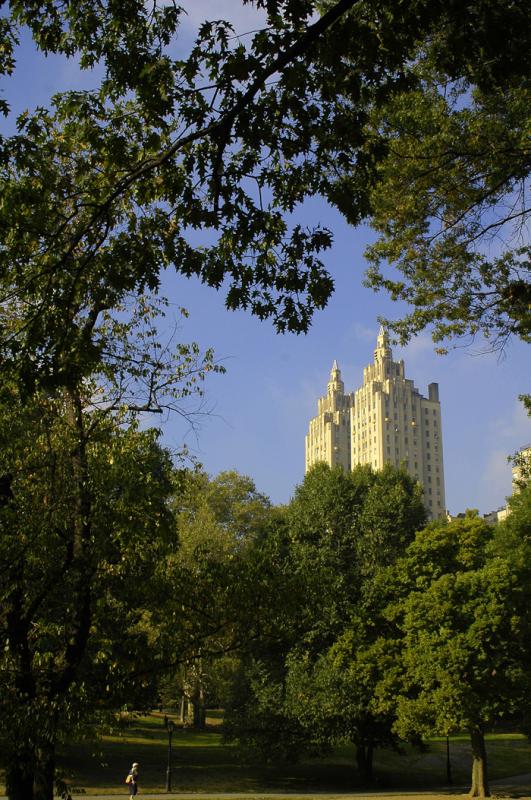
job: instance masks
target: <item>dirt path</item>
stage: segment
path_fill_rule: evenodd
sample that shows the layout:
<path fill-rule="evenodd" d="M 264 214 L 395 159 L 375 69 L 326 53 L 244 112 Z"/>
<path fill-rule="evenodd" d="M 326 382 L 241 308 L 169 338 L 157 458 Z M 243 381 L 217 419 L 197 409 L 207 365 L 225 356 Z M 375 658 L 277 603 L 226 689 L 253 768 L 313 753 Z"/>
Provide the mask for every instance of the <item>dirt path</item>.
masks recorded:
<path fill-rule="evenodd" d="M 172 797 L 176 800 L 312 800 L 316 798 L 321 800 L 451 800 L 467 799 L 467 787 L 457 786 L 450 788 L 441 788 L 439 792 L 431 790 L 413 790 L 409 791 L 397 790 L 335 793 L 323 792 L 292 792 L 261 793 L 243 792 L 203 792 L 189 793 L 183 792 L 145 793 L 139 794 L 139 800 L 167 800 Z M 491 781 L 491 786 L 493 798 L 519 798 L 519 800 L 531 800 L 531 772 Z M 114 800 L 119 797 L 128 798 L 127 789 L 101 794 L 92 793 L 90 789 L 73 795 L 73 799 L 85 797 L 91 800 Z M 5 796 L 0 796 L 0 800 L 8 800 Z"/>
<path fill-rule="evenodd" d="M 309 793 L 261 793 L 241 792 L 207 793 L 203 792 L 191 793 L 178 792 L 166 793 L 139 793 L 139 800 L 167 800 L 171 798 L 178 800 L 312 800 L 316 799 L 321 800 L 451 800 L 465 800 L 467 788 L 462 787 L 443 788 L 439 792 L 420 790 L 414 790 L 406 792 L 398 790 L 346 793 L 313 792 Z M 515 776 L 491 782 L 492 794 L 493 798 L 519 798 L 519 800 L 531 800 L 531 773 Z M 77 797 L 85 797 L 89 800 L 114 800 L 118 797 L 127 798 L 127 790 L 103 794 L 94 794 L 89 790 L 80 794 L 73 794 L 73 800 Z M 8 799 L 0 795 L 0 800 Z"/>

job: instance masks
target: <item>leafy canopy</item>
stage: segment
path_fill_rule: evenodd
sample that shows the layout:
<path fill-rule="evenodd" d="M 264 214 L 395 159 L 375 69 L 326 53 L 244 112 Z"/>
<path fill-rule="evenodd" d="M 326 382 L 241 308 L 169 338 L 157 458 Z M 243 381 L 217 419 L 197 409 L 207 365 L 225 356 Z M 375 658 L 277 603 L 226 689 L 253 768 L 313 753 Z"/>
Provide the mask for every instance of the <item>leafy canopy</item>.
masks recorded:
<path fill-rule="evenodd" d="M 125 293 L 155 289 L 166 265 L 225 291 L 227 308 L 247 308 L 262 319 L 271 318 L 279 331 L 307 331 L 314 311 L 326 305 L 334 285 L 319 255 L 332 243 L 328 229 L 291 224 L 289 214 L 309 196 L 321 194 L 354 224 L 369 218 L 381 236 L 369 253 L 369 282 L 411 302 L 415 311 L 395 328 L 403 340 L 426 325 L 434 325 L 435 338 L 483 331 L 502 343 L 508 335 L 529 336 L 528 264 L 517 239 L 511 241 L 511 225 L 522 226 L 526 211 L 522 185 L 529 167 L 525 130 L 529 104 L 525 82 L 529 27 L 521 4 L 496 0 L 464 4 L 422 0 L 404 5 L 347 0 L 317 4 L 311 0 L 256 0 L 268 17 L 264 28 L 240 38 L 226 21 L 204 22 L 188 54 L 179 53 L 178 28 L 185 9 L 173 4 L 152 6 L 138 0 L 93 2 L 11 0 L 1 26 L 4 74 L 15 70 L 16 40 L 27 26 L 40 50 L 77 58 L 83 70 L 100 65 L 104 75 L 96 89 L 56 94 L 49 107 L 20 115 L 16 135 L 0 139 L 3 214 L 1 228 L 0 272 L 4 302 L 15 298 L 24 310 L 25 324 L 8 338 L 11 357 L 36 346 L 55 372 L 64 353 L 81 353 L 92 341 L 90 320 L 119 303 Z M 487 251 L 485 242 L 494 234 L 508 238 L 508 246 Z M 397 265 L 401 278 L 383 277 L 386 260 Z M 193 231 L 208 232 L 208 243 L 198 246 Z M 77 322 L 65 331 L 65 318 Z"/>

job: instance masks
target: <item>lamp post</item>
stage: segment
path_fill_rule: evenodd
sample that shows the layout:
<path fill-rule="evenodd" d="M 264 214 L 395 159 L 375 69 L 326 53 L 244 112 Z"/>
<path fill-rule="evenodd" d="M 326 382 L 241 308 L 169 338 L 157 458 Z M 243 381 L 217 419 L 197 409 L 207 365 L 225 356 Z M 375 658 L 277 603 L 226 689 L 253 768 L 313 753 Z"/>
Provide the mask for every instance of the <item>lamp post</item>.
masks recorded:
<path fill-rule="evenodd" d="M 171 761 L 172 757 L 172 737 L 175 726 L 172 720 L 168 720 L 166 725 L 168 733 L 168 755 L 166 775 L 166 791 L 170 792 L 172 788 L 172 765 Z"/>

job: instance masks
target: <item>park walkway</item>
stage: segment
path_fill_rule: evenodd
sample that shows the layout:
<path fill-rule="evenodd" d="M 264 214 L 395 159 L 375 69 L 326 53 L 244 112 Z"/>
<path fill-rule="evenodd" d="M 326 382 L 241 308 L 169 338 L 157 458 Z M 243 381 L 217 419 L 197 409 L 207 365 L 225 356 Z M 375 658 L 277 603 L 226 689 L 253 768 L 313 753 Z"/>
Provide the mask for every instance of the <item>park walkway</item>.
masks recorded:
<path fill-rule="evenodd" d="M 255 792 L 186 792 L 138 793 L 139 800 L 167 800 L 173 796 L 177 800 L 311 800 L 315 798 L 321 800 L 398 800 L 444 800 L 466 796 L 469 787 L 461 786 L 442 787 L 438 790 L 377 790 L 372 791 L 335 793 L 325 792 L 271 792 L 267 793 Z M 519 800 L 531 800 L 531 773 L 490 781 L 493 798 L 519 798 Z M 127 786 L 105 794 L 93 794 L 89 791 L 73 795 L 73 800 L 77 797 L 85 797 L 89 800 L 114 800 L 118 797 L 128 797 Z M 8 800 L 5 796 L 0 795 L 0 800 Z"/>
<path fill-rule="evenodd" d="M 445 800 L 467 796 L 468 787 L 457 786 L 455 787 L 442 787 L 438 790 L 376 790 L 372 791 L 335 793 L 325 792 L 271 792 L 267 793 L 239 792 L 185 792 L 139 793 L 139 800 L 167 800 L 173 796 L 177 800 L 311 800 L 316 797 L 320 800 L 395 800 Z M 492 798 L 519 798 L 519 800 L 531 800 L 531 773 L 513 776 L 499 780 L 491 781 Z M 89 800 L 114 800 L 118 797 L 129 797 L 125 786 L 125 791 L 121 789 L 105 794 L 82 793 L 73 795 L 73 800 L 77 797 L 85 797 Z M 8 800 L 4 796 L 0 796 L 0 800 Z"/>
<path fill-rule="evenodd" d="M 384 791 L 341 793 L 317 792 L 302 793 L 297 792 L 259 793 L 245 792 L 219 793 L 213 792 L 181 793 L 177 791 L 168 793 L 138 793 L 139 800 L 167 800 L 172 797 L 178 800 L 312 800 L 316 798 L 320 800 L 381 800 L 395 800 L 399 799 L 404 800 L 447 800 L 451 797 L 459 797 L 464 795 L 467 790 L 463 787 L 457 787 L 450 790 L 444 790 L 440 792 L 417 790 L 408 792 L 388 790 Z M 72 799 L 84 797 L 88 800 L 114 800 L 118 797 L 128 797 L 126 787 L 125 792 L 121 790 L 106 794 L 94 794 L 88 793 L 73 794 Z M 0 796 L 0 800 L 7 800 L 5 796 Z M 528 799 L 531 800 L 531 788 Z M 505 796 L 502 792 L 499 797 Z"/>

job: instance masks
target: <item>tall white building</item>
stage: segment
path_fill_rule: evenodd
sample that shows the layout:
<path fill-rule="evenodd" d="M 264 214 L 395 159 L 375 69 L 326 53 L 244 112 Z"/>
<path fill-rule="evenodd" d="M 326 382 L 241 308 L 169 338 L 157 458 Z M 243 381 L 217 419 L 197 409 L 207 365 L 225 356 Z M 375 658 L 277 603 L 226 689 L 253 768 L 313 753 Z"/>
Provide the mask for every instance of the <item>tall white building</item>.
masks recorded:
<path fill-rule="evenodd" d="M 512 469 L 512 490 L 513 494 L 521 490 L 521 482 L 529 480 L 531 476 L 531 444 L 527 444 L 521 448 L 516 454 L 516 462 Z"/>
<path fill-rule="evenodd" d="M 350 469 L 359 464 L 368 464 L 379 470 L 387 463 L 404 466 L 411 476 L 419 480 L 423 487 L 426 506 L 431 519 L 445 516 L 445 497 L 440 406 L 437 383 L 428 385 L 428 398 L 421 395 L 413 381 L 405 377 L 404 361 L 394 362 L 387 333 L 381 327 L 377 340 L 373 363 L 365 367 L 363 385 L 352 394 L 345 394 L 340 372 L 335 361 L 331 372 L 327 395 L 318 401 L 318 415 L 311 420 L 306 442 L 306 472 L 314 464 L 320 461 Z"/>
<path fill-rule="evenodd" d="M 306 471 L 311 465 L 325 460 L 331 467 L 339 465 L 348 470 L 351 470 L 351 448 L 350 415 L 353 399 L 353 394 L 345 395 L 341 374 L 335 360 L 330 375 L 326 395 L 318 400 L 318 412 L 316 417 L 310 421 L 309 431 L 306 437 Z"/>

